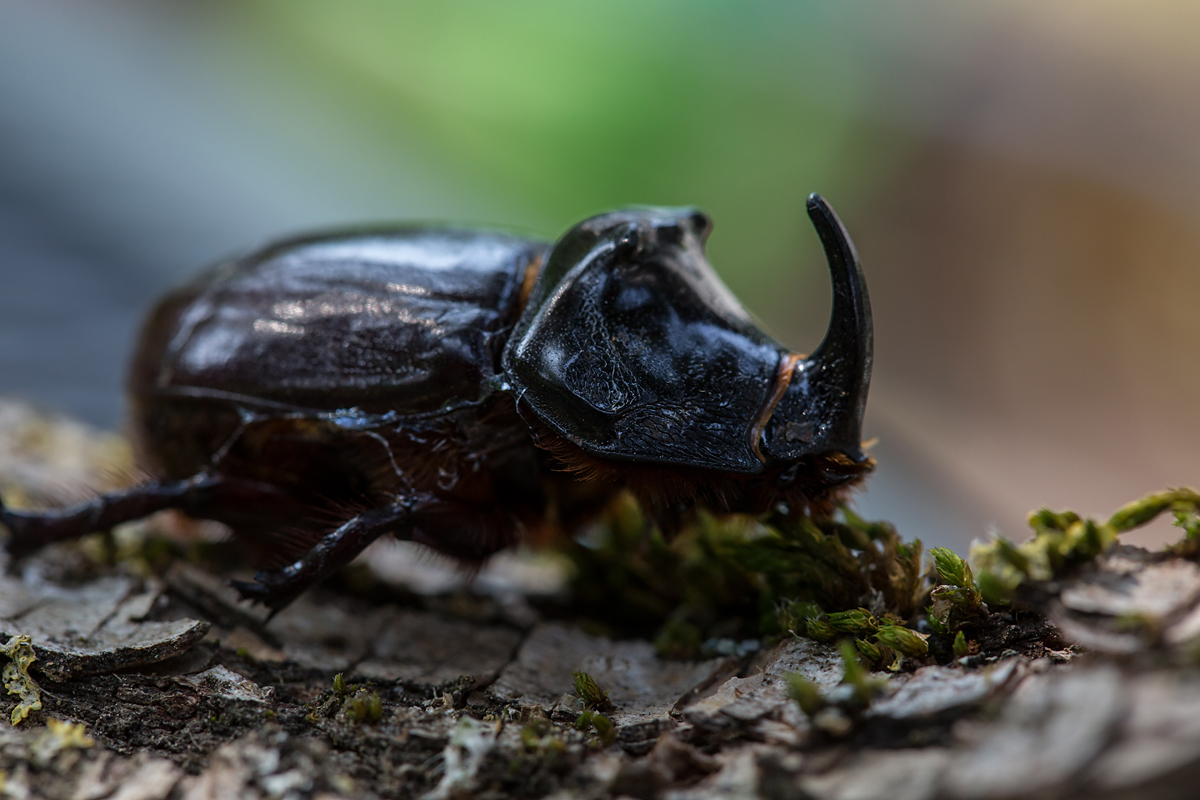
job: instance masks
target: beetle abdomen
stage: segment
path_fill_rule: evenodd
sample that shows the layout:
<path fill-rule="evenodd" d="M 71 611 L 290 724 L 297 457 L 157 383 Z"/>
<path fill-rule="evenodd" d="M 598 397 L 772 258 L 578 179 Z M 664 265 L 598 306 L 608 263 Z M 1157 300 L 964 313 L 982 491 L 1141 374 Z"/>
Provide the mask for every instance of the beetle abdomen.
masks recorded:
<path fill-rule="evenodd" d="M 528 266 L 540 258 L 544 245 L 498 234 L 419 229 L 323 236 L 285 243 L 211 271 L 166 298 L 150 316 L 132 373 L 130 390 L 136 402 L 163 395 L 222 398 L 322 411 L 353 407 L 367 413 L 421 414 L 481 399 L 498 367 L 499 353 L 518 312 L 519 292 Z"/>

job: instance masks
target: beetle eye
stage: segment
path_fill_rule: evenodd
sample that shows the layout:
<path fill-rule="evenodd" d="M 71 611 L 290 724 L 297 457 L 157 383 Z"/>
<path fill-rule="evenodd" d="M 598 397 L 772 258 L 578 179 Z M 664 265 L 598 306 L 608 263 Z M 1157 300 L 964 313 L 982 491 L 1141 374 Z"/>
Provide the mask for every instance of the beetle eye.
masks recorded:
<path fill-rule="evenodd" d="M 711 218 L 703 212 L 696 211 L 691 216 L 691 221 L 693 229 L 698 237 L 703 240 L 707 238 L 712 229 L 713 225 Z"/>

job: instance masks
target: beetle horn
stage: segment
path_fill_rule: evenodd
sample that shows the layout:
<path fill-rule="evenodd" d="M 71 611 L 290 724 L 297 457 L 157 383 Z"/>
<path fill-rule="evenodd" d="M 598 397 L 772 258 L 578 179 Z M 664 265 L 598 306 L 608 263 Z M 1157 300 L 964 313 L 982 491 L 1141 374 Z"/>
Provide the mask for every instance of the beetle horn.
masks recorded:
<path fill-rule="evenodd" d="M 818 348 L 806 361 L 806 371 L 813 377 L 810 385 L 827 399 L 826 408 L 838 410 L 826 431 L 825 441 L 854 456 L 861 456 L 861 427 L 870 382 L 873 354 L 873 324 L 867 287 L 857 252 L 838 216 L 822 197 L 814 193 L 807 198 L 807 210 L 824 247 L 830 270 L 832 286 L 832 311 L 826 335 Z"/>

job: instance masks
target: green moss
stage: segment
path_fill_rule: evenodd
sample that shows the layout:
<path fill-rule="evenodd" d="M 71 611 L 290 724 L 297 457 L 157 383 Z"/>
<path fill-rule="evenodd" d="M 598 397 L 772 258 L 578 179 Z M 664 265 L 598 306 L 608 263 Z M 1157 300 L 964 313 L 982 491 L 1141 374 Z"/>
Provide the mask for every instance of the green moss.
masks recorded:
<path fill-rule="evenodd" d="M 877 644 L 865 639 L 854 639 L 853 643 L 859 654 L 863 658 L 874 668 L 881 668 L 890 665 L 894 660 L 891 653 L 886 651 Z"/>
<path fill-rule="evenodd" d="M 521 740 L 527 751 L 543 755 L 547 754 L 564 752 L 567 744 L 558 736 L 554 735 L 550 723 L 544 719 L 534 719 L 522 727 L 520 733 Z"/>
<path fill-rule="evenodd" d="M 785 676 L 789 696 L 801 709 L 810 718 L 814 716 L 826 706 L 826 701 L 817 684 L 798 672 L 793 672 Z"/>
<path fill-rule="evenodd" d="M 963 631 L 959 630 L 956 634 L 952 646 L 952 652 L 956 658 L 961 658 L 969 654 L 969 647 Z"/>
<path fill-rule="evenodd" d="M 803 631 L 804 634 L 818 642 L 825 643 L 829 643 L 837 640 L 837 633 L 825 620 L 815 619 L 806 621 Z"/>
<path fill-rule="evenodd" d="M 791 673 L 785 676 L 788 693 L 818 730 L 835 737 L 845 736 L 853 730 L 871 704 L 886 688 L 887 678 L 872 674 L 859 658 L 867 656 L 873 646 L 864 640 L 842 640 L 840 647 L 843 663 L 843 674 L 841 685 L 846 689 L 823 693 L 815 683 L 799 673 Z"/>
<path fill-rule="evenodd" d="M 10 638 L 4 645 L 0 646 L 0 653 L 9 658 L 10 662 L 4 666 L 1 674 L 8 694 L 18 697 L 19 701 L 11 714 L 11 723 L 15 726 L 28 717 L 31 712 L 41 710 L 42 706 L 40 688 L 29 674 L 28 669 L 36 659 L 29 635 L 18 635 Z"/>
<path fill-rule="evenodd" d="M 1175 554 L 1185 557 L 1194 559 L 1200 556 L 1200 516 L 1194 508 L 1178 507 L 1172 509 L 1174 514 L 1174 525 L 1182 530 L 1185 537 L 1168 549 Z"/>
<path fill-rule="evenodd" d="M 587 709 L 610 713 L 614 708 L 607 695 L 607 691 L 601 689 L 593 677 L 588 673 L 581 671 L 573 671 L 573 682 L 575 690 Z"/>
<path fill-rule="evenodd" d="M 624 496 L 585 544 L 570 542 L 565 549 L 573 565 L 572 611 L 609 635 L 653 637 L 659 654 L 671 658 L 695 658 L 703 642 L 712 637 L 750 638 L 790 632 L 829 642 L 844 634 L 871 635 L 879 624 L 863 606 L 869 604 L 898 621 L 912 621 L 924 604 L 929 590 L 920 542 L 904 543 L 891 524 L 865 521 L 844 508 L 834 518 L 818 520 L 772 514 L 759 518 L 733 515 L 720 518 L 702 513 L 669 542 L 650 523 L 632 497 Z"/>
<path fill-rule="evenodd" d="M 886 624 L 879 629 L 875 636 L 875 640 L 878 644 L 896 651 L 906 657 L 913 659 L 923 659 L 927 657 L 929 649 L 926 636 L 898 624 Z"/>
<path fill-rule="evenodd" d="M 927 608 L 927 616 L 931 628 L 937 633 L 952 634 L 964 628 L 974 628 L 982 625 L 988 615 L 988 609 L 976 584 L 971 567 L 965 560 L 947 548 L 935 548 L 931 551 L 939 584 L 933 588 L 930 594 L 931 605 Z"/>
<path fill-rule="evenodd" d="M 834 612 L 827 615 L 826 622 L 835 632 L 859 635 L 873 634 L 878 630 L 879 623 L 864 607 L 840 612 Z"/>
<path fill-rule="evenodd" d="M 606 746 L 615 741 L 616 735 L 615 725 L 610 718 L 597 711 L 584 711 L 577 717 L 575 725 L 578 730 L 594 730 L 601 743 Z"/>
<path fill-rule="evenodd" d="M 1194 514 L 1200 504 L 1200 493 L 1186 487 L 1167 490 L 1151 494 L 1124 506 L 1112 514 L 1107 524 L 1120 533 L 1133 529 L 1149 522 L 1168 509 Z"/>
<path fill-rule="evenodd" d="M 1177 554 L 1200 558 L 1200 494 L 1191 489 L 1170 489 L 1123 506 L 1102 522 L 1072 512 L 1038 509 L 1028 517 L 1034 537 L 1020 546 L 1001 538 L 972 550 L 972 563 L 947 548 L 933 548 L 924 564 L 921 541 L 904 542 L 890 523 L 866 521 L 844 507 L 826 519 L 770 514 L 760 517 L 699 515 L 669 542 L 655 529 L 631 497 L 624 496 L 586 544 L 570 542 L 566 552 L 574 566 L 572 610 L 607 635 L 652 637 L 661 657 L 698 658 L 703 642 L 714 637 L 802 636 L 826 643 L 847 639 L 856 654 L 873 667 L 900 669 L 929 662 L 932 643 L 939 658 L 965 655 L 989 619 L 989 604 L 1004 604 L 1025 580 L 1049 580 L 1105 552 L 1121 534 L 1171 510 L 1185 538 L 1171 549 Z M 927 636 L 914 630 L 923 617 L 933 634 Z"/>
<path fill-rule="evenodd" d="M 853 691 L 851 701 L 857 708 L 865 709 L 883 690 L 887 684 L 886 678 L 871 675 L 857 657 L 857 649 L 848 641 L 842 641 L 840 648 L 844 669 L 842 684 L 849 686 Z"/>
<path fill-rule="evenodd" d="M 307 721 L 314 724 L 323 719 L 331 718 L 340 710 L 346 710 L 355 721 L 377 721 L 370 719 L 373 714 L 369 697 L 364 698 L 365 689 L 357 689 L 358 696 L 350 697 L 356 692 L 355 688 L 347 684 L 342 673 L 337 673 L 332 680 L 332 688 L 321 693 L 321 696 L 310 705 L 310 711 L 306 716 Z M 378 714 L 382 715 L 382 704 L 380 700 Z M 357 701 L 352 708 L 352 701 Z"/>
<path fill-rule="evenodd" d="M 372 724 L 378 723 L 382 717 L 383 709 L 382 700 L 377 692 L 361 689 L 353 696 L 347 699 L 343 704 L 343 708 L 348 718 L 357 723 Z"/>
<path fill-rule="evenodd" d="M 947 548 L 934 548 L 929 552 L 933 558 L 936 571 L 943 584 L 954 587 L 968 589 L 973 588 L 974 578 L 969 564 L 955 553 Z"/>
<path fill-rule="evenodd" d="M 1183 540 L 1169 549 L 1176 554 L 1193 557 L 1200 554 L 1200 494 L 1189 488 L 1177 488 L 1153 493 L 1120 507 L 1105 522 L 1085 518 L 1072 511 L 1054 511 L 1044 508 L 1031 512 L 1028 520 L 1034 535 L 1028 541 L 1015 545 L 1001 537 L 972 549 L 971 557 L 980 570 L 979 591 L 990 602 L 1006 602 L 1024 582 L 1051 580 L 1078 566 L 1095 558 L 1116 543 L 1120 534 L 1144 525 L 1168 510 L 1174 512 L 1175 524 L 1185 532 Z"/>

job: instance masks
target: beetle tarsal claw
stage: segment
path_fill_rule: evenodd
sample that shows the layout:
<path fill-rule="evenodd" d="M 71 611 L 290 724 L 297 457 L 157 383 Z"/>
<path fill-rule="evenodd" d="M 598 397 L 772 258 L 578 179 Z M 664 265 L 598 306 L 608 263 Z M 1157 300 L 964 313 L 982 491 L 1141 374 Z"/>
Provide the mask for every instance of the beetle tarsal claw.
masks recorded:
<path fill-rule="evenodd" d="M 239 593 L 241 599 L 259 602 L 265 597 L 269 590 L 262 584 L 252 581 L 231 580 L 228 584 Z"/>
<path fill-rule="evenodd" d="M 239 592 L 242 600 L 248 600 L 266 607 L 271 610 L 267 618 L 267 622 L 311 586 L 311 582 L 288 581 L 286 574 L 282 575 L 278 572 L 259 571 L 255 576 L 255 581 L 230 580 L 230 585 Z"/>

